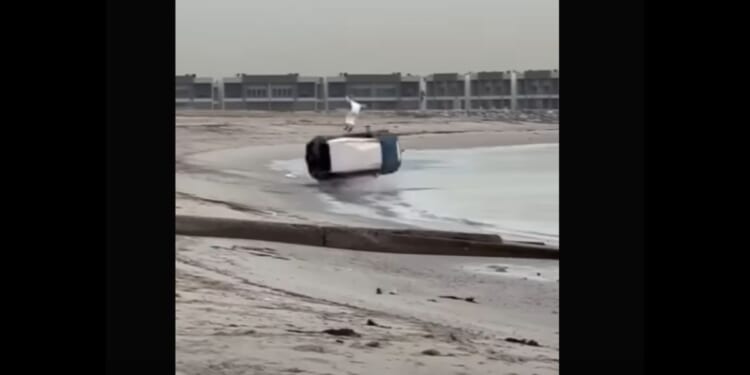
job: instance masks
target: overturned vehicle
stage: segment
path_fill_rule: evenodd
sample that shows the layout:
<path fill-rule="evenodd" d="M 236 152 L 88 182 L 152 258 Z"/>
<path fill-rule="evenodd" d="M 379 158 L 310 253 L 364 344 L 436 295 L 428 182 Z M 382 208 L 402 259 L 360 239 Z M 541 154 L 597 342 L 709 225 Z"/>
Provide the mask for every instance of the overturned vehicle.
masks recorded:
<path fill-rule="evenodd" d="M 396 135 L 385 132 L 371 133 L 349 134 L 338 136 L 317 136 L 306 144 L 306 161 L 309 174 L 317 180 L 326 180 L 367 175 L 375 175 L 390 174 L 395 172 L 401 167 L 401 149 Z"/>

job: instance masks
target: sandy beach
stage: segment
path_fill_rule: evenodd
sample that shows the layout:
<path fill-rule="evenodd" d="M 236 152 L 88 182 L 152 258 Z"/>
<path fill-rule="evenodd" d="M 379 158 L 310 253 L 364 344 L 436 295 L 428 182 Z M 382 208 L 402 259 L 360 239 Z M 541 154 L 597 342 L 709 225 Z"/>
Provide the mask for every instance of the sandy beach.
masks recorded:
<path fill-rule="evenodd" d="M 177 371 L 183 374 L 384 374 L 552 374 L 558 372 L 559 269 L 557 260 L 536 260 L 376 253 L 246 240 L 176 236 L 176 279 Z M 176 117 L 176 214 L 291 222 L 388 227 L 396 224 L 364 217 L 328 214 L 303 184 L 289 184 L 289 177 L 268 167 L 272 161 L 303 157 L 305 143 L 317 134 L 341 134 L 343 114 L 286 113 L 178 113 Z M 559 142 L 558 124 L 507 123 L 467 118 L 426 118 L 367 113 L 358 121 L 375 129 L 401 134 L 401 143 L 407 150 L 464 148 Z"/>

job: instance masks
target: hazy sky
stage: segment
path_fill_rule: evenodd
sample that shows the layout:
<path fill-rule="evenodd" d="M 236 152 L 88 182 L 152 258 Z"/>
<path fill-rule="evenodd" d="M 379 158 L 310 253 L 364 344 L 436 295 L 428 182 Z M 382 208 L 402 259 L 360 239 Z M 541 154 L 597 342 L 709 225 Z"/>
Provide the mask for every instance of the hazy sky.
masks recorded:
<path fill-rule="evenodd" d="M 558 68 L 559 36 L 559 0 L 176 0 L 176 74 L 190 73 L 218 78 L 243 73 L 270 74 L 299 73 L 303 75 L 335 75 L 340 72 L 359 73 L 402 73 L 425 74 L 436 72 L 456 72 Z"/>

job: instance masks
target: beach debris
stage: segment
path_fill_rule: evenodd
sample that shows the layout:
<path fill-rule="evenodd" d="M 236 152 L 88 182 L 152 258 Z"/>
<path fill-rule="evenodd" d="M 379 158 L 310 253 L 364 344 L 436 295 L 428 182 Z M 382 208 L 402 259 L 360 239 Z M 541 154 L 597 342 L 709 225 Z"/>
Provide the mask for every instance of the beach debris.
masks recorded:
<path fill-rule="evenodd" d="M 450 299 L 457 300 L 461 300 L 472 303 L 479 303 L 475 301 L 475 297 L 465 297 L 465 298 L 454 296 L 449 295 L 447 296 L 439 296 L 439 298 Z"/>
<path fill-rule="evenodd" d="M 334 341 L 337 343 L 342 344 L 345 342 L 343 340 L 339 339 L 338 339 Z"/>
<path fill-rule="evenodd" d="M 434 356 L 440 356 L 441 354 L 438 350 L 434 349 L 427 349 L 421 352 L 423 355 Z"/>
<path fill-rule="evenodd" d="M 292 259 L 282 256 L 278 255 L 278 253 L 275 249 L 267 247 L 261 247 L 241 246 L 233 245 L 231 250 L 236 250 L 238 249 L 245 250 L 252 255 L 262 257 L 269 257 L 275 259 L 286 260 L 290 260 Z"/>
<path fill-rule="evenodd" d="M 537 271 L 536 276 L 540 277 L 542 275 L 540 274 L 542 273 L 538 272 Z"/>
<path fill-rule="evenodd" d="M 308 352 L 325 353 L 325 348 L 319 345 L 299 345 L 292 348 L 297 351 Z"/>
<path fill-rule="evenodd" d="M 302 333 L 308 335 L 316 335 L 320 333 L 321 333 L 321 331 L 313 331 L 298 329 L 286 329 L 285 331 L 293 333 Z M 322 332 L 324 333 L 329 333 L 327 332 Z"/>
<path fill-rule="evenodd" d="M 497 272 L 507 272 L 508 268 L 508 266 L 492 265 L 490 265 L 489 268 L 490 268 Z"/>
<path fill-rule="evenodd" d="M 392 327 L 381 325 L 377 323 L 371 319 L 368 319 L 366 323 L 367 326 L 372 326 L 389 329 Z"/>
<path fill-rule="evenodd" d="M 535 340 L 519 339 L 510 337 L 505 339 L 505 341 L 513 343 L 516 343 L 524 345 L 533 346 L 541 346 Z"/>
<path fill-rule="evenodd" d="M 376 341 L 372 341 L 365 344 L 368 348 L 369 347 L 375 348 L 380 347 L 380 343 Z"/>
<path fill-rule="evenodd" d="M 296 329 L 286 329 L 287 332 L 295 333 L 310 334 L 316 334 L 320 332 L 316 331 L 302 330 Z"/>
<path fill-rule="evenodd" d="M 285 176 L 285 177 L 290 178 L 296 178 L 296 175 L 292 173 L 287 173 Z"/>
<path fill-rule="evenodd" d="M 429 302 L 436 302 L 434 303 L 439 302 L 435 299 L 428 299 Z"/>
<path fill-rule="evenodd" d="M 339 329 L 328 329 L 321 331 L 324 333 L 336 336 L 337 336 L 360 337 L 361 336 L 352 329 L 348 328 L 343 328 Z"/>
<path fill-rule="evenodd" d="M 217 245 L 213 245 L 209 247 L 216 250 L 227 250 L 232 251 L 243 250 L 255 256 L 264 257 L 270 257 L 274 259 L 291 260 L 290 258 L 285 257 L 278 255 L 278 253 L 275 249 L 267 247 L 259 247 L 245 246 L 233 245 L 230 247 L 221 246 Z"/>
<path fill-rule="evenodd" d="M 376 294 L 379 295 L 383 294 L 383 290 L 379 287 L 377 288 L 376 289 Z M 389 292 L 390 295 L 397 295 L 398 293 L 399 292 L 395 289 L 394 289 Z"/>
<path fill-rule="evenodd" d="M 450 299 L 458 300 L 462 300 L 464 298 L 460 298 L 456 296 L 439 296 L 439 298 Z"/>
<path fill-rule="evenodd" d="M 254 330 L 244 330 L 246 331 L 234 332 L 222 332 L 224 331 L 214 333 L 213 335 L 216 336 L 238 336 L 253 335 L 257 332 Z"/>

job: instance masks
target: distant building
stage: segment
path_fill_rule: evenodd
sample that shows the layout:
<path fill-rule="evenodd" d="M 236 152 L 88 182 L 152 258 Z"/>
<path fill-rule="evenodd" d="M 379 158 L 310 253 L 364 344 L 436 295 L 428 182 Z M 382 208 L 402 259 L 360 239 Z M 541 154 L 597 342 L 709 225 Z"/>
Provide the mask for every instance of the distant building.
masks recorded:
<path fill-rule="evenodd" d="M 513 72 L 497 72 L 483 72 L 473 73 L 469 75 L 470 96 L 470 109 L 512 109 L 513 105 L 512 101 L 513 97 Z"/>
<path fill-rule="evenodd" d="M 236 77 L 222 79 L 223 91 L 223 109 L 229 109 L 280 111 L 315 110 L 319 110 L 320 98 L 322 97 L 321 88 L 322 79 L 318 77 L 302 77 L 297 74 L 277 75 L 251 75 L 241 74 Z"/>
<path fill-rule="evenodd" d="M 425 79 L 426 99 L 426 109 L 431 110 L 447 110 L 466 109 L 468 101 L 467 92 L 468 83 L 464 75 L 456 73 L 441 73 L 429 75 Z"/>
<path fill-rule="evenodd" d="M 467 73 L 435 73 L 424 77 L 408 74 L 342 74 L 332 77 L 304 77 L 297 74 L 275 75 L 255 75 L 239 74 L 216 83 L 210 78 L 198 78 L 194 75 L 176 76 L 175 88 L 177 109 L 210 109 L 282 111 L 321 111 L 349 109 L 348 96 L 363 104 L 366 110 L 495 110 L 503 109 L 518 110 L 559 110 L 559 70 L 529 70 L 524 72 L 502 71 Z"/>
<path fill-rule="evenodd" d="M 176 109 L 212 109 L 214 106 L 214 83 L 212 78 L 198 77 L 194 75 L 184 75 L 175 77 L 175 105 Z"/>
<path fill-rule="evenodd" d="M 348 74 L 344 73 L 338 76 L 325 78 L 325 84 L 327 89 L 324 95 L 325 108 L 329 110 L 348 109 L 349 105 L 346 99 L 346 95 L 364 105 L 366 110 L 419 110 L 420 96 L 420 77 L 409 75 L 403 76 L 399 73 L 389 74 Z"/>
<path fill-rule="evenodd" d="M 516 78 L 516 93 L 519 110 L 524 110 L 559 109 L 559 72 L 556 70 L 530 70 L 522 73 L 517 73 Z"/>

